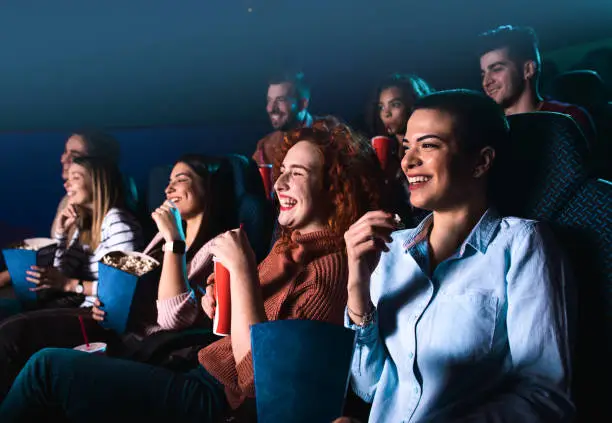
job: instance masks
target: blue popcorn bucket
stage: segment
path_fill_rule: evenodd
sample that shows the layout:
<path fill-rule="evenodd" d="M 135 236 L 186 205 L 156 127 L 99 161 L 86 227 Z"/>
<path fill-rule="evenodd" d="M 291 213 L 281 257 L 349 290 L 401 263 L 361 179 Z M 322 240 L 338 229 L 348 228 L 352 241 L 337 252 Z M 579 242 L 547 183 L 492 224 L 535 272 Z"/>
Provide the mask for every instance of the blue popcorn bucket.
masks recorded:
<path fill-rule="evenodd" d="M 349 382 L 350 369 L 355 341 L 355 331 L 341 326 L 319 321 L 305 320 L 279 320 L 251 325 L 251 340 L 254 374 L 257 419 L 258 423 L 290 422 L 295 423 L 330 423 L 342 414 Z"/>
<path fill-rule="evenodd" d="M 151 257 L 142 253 L 134 252 L 126 252 L 114 251 L 105 255 L 99 263 L 98 288 L 97 296 L 102 304 L 101 309 L 106 312 L 105 319 L 101 324 L 105 328 L 110 329 L 119 334 L 136 329 L 135 326 L 142 316 L 155 316 L 157 292 L 161 270 L 161 266 L 159 262 Z M 151 262 L 153 268 L 144 273 L 138 273 L 134 271 L 126 270 L 104 263 L 110 261 L 126 260 L 129 258 Z"/>
<path fill-rule="evenodd" d="M 37 298 L 37 292 L 30 290 L 37 286 L 26 280 L 26 271 L 35 265 L 43 267 L 47 267 L 52 266 L 55 254 L 58 244 L 56 240 L 49 238 L 29 238 L 18 244 L 2 250 L 6 265 L 10 275 L 16 297 L 23 303 L 27 304 L 36 302 Z"/>

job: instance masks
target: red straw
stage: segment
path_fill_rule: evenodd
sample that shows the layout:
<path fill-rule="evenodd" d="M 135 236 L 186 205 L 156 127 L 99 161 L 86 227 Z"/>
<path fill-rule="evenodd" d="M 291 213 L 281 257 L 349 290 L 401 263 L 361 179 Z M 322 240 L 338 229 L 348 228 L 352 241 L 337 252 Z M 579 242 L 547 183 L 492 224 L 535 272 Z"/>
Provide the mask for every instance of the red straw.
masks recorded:
<path fill-rule="evenodd" d="M 239 228 L 242 230 L 244 228 L 244 224 L 242 223 L 241 222 Z"/>
<path fill-rule="evenodd" d="M 85 327 L 84 323 L 83 318 L 82 316 L 78 316 L 79 320 L 83 337 L 87 348 L 89 348 L 89 343 Z"/>

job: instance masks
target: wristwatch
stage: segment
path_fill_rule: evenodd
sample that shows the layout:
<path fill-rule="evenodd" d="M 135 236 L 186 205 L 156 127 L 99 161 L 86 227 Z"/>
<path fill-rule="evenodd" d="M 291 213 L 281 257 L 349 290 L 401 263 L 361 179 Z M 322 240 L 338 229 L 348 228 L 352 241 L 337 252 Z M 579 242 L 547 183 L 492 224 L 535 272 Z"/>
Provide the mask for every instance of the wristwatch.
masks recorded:
<path fill-rule="evenodd" d="M 165 252 L 171 252 L 177 254 L 184 254 L 186 250 L 186 245 L 185 241 L 179 240 L 174 240 L 176 241 L 166 242 L 164 245 L 162 249 Z"/>
<path fill-rule="evenodd" d="M 84 285 L 82 280 L 78 280 L 77 284 L 75 287 L 75 293 L 79 294 L 83 294 L 84 292 Z"/>

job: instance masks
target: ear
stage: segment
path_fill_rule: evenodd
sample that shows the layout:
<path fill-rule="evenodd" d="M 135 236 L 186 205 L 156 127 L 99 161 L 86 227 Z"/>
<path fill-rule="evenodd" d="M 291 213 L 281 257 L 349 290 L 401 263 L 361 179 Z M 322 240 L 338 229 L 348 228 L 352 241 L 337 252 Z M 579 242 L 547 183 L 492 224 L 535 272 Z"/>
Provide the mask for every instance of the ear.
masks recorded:
<path fill-rule="evenodd" d="M 525 80 L 530 80 L 534 78 L 535 78 L 537 71 L 537 66 L 534 60 L 528 60 L 528 61 L 524 63 L 523 70 L 523 75 Z"/>
<path fill-rule="evenodd" d="M 489 171 L 493 164 L 495 157 L 495 150 L 491 147 L 487 146 L 480 150 L 478 159 L 475 167 L 473 173 L 473 178 L 480 178 L 484 176 Z"/>

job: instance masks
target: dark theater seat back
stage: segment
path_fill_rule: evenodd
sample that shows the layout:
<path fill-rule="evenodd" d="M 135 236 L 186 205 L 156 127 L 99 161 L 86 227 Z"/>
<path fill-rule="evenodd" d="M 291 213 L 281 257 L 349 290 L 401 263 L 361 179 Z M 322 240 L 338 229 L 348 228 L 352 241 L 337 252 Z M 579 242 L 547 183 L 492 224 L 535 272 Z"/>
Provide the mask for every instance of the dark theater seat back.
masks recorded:
<path fill-rule="evenodd" d="M 509 116 L 511 135 L 510 145 L 502 148 L 495 163 L 497 179 L 492 195 L 502 214 L 549 220 L 554 218 L 573 196 L 588 177 L 588 147 L 586 139 L 574 121 L 566 115 L 549 112 L 536 112 Z"/>
<path fill-rule="evenodd" d="M 578 325 L 574 364 L 574 395 L 578 408 L 579 418 L 578 422 L 605 421 L 612 421 L 612 407 L 610 403 L 610 380 L 612 380 L 612 183 L 604 180 L 592 180 L 588 181 L 576 194 L 555 221 L 555 228 L 576 275 L 578 294 Z"/>

